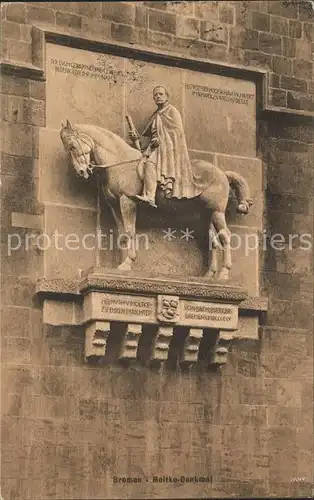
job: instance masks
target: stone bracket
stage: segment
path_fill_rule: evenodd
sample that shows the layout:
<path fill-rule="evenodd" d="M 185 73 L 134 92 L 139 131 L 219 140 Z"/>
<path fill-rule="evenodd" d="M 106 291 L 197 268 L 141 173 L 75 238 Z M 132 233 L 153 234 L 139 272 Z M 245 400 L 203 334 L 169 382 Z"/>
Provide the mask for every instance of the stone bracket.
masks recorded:
<path fill-rule="evenodd" d="M 107 341 L 108 337 L 110 333 L 110 323 L 103 321 L 98 321 L 86 326 L 85 339 L 85 359 L 86 361 L 90 360 L 94 357 L 104 357 L 106 353 Z"/>
<path fill-rule="evenodd" d="M 109 335 L 114 336 L 115 333 L 110 322 L 102 321 L 97 321 L 86 326 L 85 349 L 85 359 L 87 363 L 106 358 L 108 341 Z M 174 327 L 169 325 L 159 325 L 153 339 L 151 355 L 147 365 L 153 368 L 160 368 L 169 359 L 170 349 L 170 344 L 174 334 Z M 179 350 L 179 368 L 185 371 L 193 365 L 197 363 L 200 349 L 200 344 L 205 330 L 198 328 L 190 328 L 187 336 L 181 339 Z M 228 354 L 231 342 L 233 338 L 232 332 L 211 330 L 211 343 L 206 356 L 208 366 L 216 367 L 221 366 L 227 363 Z M 125 326 L 125 334 L 122 340 L 117 361 L 124 363 L 138 360 L 139 349 L 139 345 L 143 332 L 142 324 L 130 323 Z"/>
<path fill-rule="evenodd" d="M 190 328 L 187 336 L 182 347 L 179 364 L 182 369 L 188 368 L 192 364 L 197 362 L 200 345 L 203 335 L 203 329 L 197 328 Z"/>
<path fill-rule="evenodd" d="M 232 332 L 223 331 L 219 331 L 217 335 L 215 343 L 210 350 L 209 355 L 208 361 L 209 365 L 214 366 L 219 366 L 223 365 L 227 363 L 228 354 L 231 342 L 233 338 Z"/>
<path fill-rule="evenodd" d="M 127 324 L 125 337 L 124 337 L 122 349 L 118 359 L 121 361 L 125 361 L 136 360 L 137 358 L 138 344 L 139 344 L 140 336 L 142 332 L 142 324 L 135 324 L 129 323 L 131 324 Z"/>
<path fill-rule="evenodd" d="M 158 328 L 154 343 L 152 356 L 150 362 L 150 366 L 154 367 L 155 366 L 160 367 L 164 361 L 168 359 L 170 343 L 171 339 L 173 336 L 173 326 L 160 325 Z"/>

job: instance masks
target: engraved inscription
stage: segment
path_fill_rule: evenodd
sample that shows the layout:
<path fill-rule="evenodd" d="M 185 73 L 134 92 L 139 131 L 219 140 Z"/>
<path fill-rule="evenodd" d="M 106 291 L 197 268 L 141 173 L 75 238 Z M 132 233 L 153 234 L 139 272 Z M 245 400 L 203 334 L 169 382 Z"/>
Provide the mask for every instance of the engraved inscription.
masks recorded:
<path fill-rule="evenodd" d="M 76 76 L 86 77 L 99 80 L 107 80 L 109 83 L 114 84 L 120 81 L 140 81 L 142 84 L 143 77 L 138 74 L 138 69 L 142 66 L 136 61 L 132 61 L 133 69 L 129 71 L 116 67 L 105 58 L 98 58 L 96 65 L 94 64 L 80 63 L 63 59 L 51 58 L 50 62 L 56 73 L 72 74 Z"/>
<path fill-rule="evenodd" d="M 209 305 L 204 306 L 195 304 L 197 305 L 185 305 L 186 316 L 185 314 L 186 319 L 201 319 L 217 321 L 231 321 L 232 317 L 232 309 L 227 307 L 225 308 L 213 307 Z"/>
<path fill-rule="evenodd" d="M 192 90 L 192 95 L 209 99 L 226 101 L 228 102 L 242 104 L 248 104 L 250 100 L 254 99 L 254 94 L 248 93 L 238 92 L 230 90 L 226 90 L 217 88 L 213 88 L 203 85 L 191 84 L 185 84 L 185 90 Z"/>
<path fill-rule="evenodd" d="M 120 314 L 138 315 L 145 316 L 151 316 L 151 306 L 150 302 L 138 300 L 135 300 L 131 298 L 124 299 L 119 297 L 115 298 L 109 297 L 111 298 L 103 298 L 101 301 L 101 312 L 105 313 Z"/>
<path fill-rule="evenodd" d="M 181 308 L 182 314 L 181 324 L 194 325 L 212 328 L 216 328 L 230 330 L 234 330 L 237 325 L 237 308 L 230 305 L 218 304 L 202 302 L 198 302 L 183 300 Z"/>
<path fill-rule="evenodd" d="M 86 314 L 86 321 L 93 319 L 111 321 L 125 321 L 129 322 L 132 317 L 132 322 L 151 323 L 156 323 L 156 299 L 153 297 L 135 296 L 124 294 L 116 294 L 92 292 L 89 297 L 86 298 L 86 304 L 85 308 Z"/>

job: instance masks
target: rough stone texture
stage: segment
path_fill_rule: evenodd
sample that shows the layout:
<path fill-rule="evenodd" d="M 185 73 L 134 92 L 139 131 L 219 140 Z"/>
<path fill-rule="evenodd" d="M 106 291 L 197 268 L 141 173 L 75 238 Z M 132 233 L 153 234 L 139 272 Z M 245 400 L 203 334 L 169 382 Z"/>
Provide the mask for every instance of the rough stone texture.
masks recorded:
<path fill-rule="evenodd" d="M 296 40 L 287 37 L 283 37 L 283 56 L 292 58 L 296 56 Z"/>
<path fill-rule="evenodd" d="M 269 15 L 262 13 L 253 11 L 252 14 L 252 28 L 257 30 L 262 31 L 270 32 L 270 19 L 271 19 Z"/>
<path fill-rule="evenodd" d="M 177 35 L 180 37 L 194 38 L 192 37 L 198 38 L 200 31 L 200 23 L 197 19 L 184 17 L 183 16 L 177 19 Z"/>
<path fill-rule="evenodd" d="M 312 78 L 313 74 L 313 65 L 314 64 L 309 61 L 302 60 L 298 61 L 296 60 L 293 67 L 294 69 L 294 75 L 299 78 L 310 79 Z"/>
<path fill-rule="evenodd" d="M 293 76 L 293 63 L 291 59 L 289 58 L 278 56 L 273 56 L 272 59 L 272 68 L 275 73 L 283 75 L 292 76 Z M 295 72 L 295 75 L 298 76 L 303 77 L 297 72 Z"/>
<path fill-rule="evenodd" d="M 174 14 L 157 12 L 158 11 L 151 10 L 149 13 L 149 25 L 150 29 L 167 33 L 175 33 L 176 29 L 176 18 Z"/>
<path fill-rule="evenodd" d="M 271 16 L 270 19 L 271 32 L 276 34 L 279 35 L 288 35 L 289 33 L 289 20 L 278 16 Z"/>
<path fill-rule="evenodd" d="M 135 6 L 127 3 L 119 2 L 111 2 L 113 3 L 106 2 L 102 2 L 102 17 L 117 23 L 128 24 L 134 24 L 135 18 Z"/>
<path fill-rule="evenodd" d="M 40 252 L 21 249 L 9 257 L 5 254 L 2 276 L 2 382 L 3 386 L 2 469 L 3 498 L 14 500 L 122 498 L 264 497 L 269 496 L 311 497 L 312 492 L 312 445 L 313 261 L 312 254 L 297 237 L 291 246 L 279 251 L 269 247 L 261 253 L 260 291 L 271 299 L 266 324 L 260 328 L 260 341 L 238 341 L 233 345 L 229 363 L 222 373 L 177 373 L 165 370 L 160 373 L 144 369 L 83 365 L 84 333 L 79 327 L 42 327 L 42 307 L 35 297 L 35 278 L 44 275 L 43 258 Z M 186 56 L 211 57 L 221 60 L 232 53 L 233 64 L 245 64 L 272 70 L 273 91 L 288 92 L 287 104 L 308 110 L 309 96 L 313 91 L 311 53 L 296 43 L 312 41 L 314 17 L 310 2 L 200 2 L 180 5 L 163 2 L 111 5 L 100 2 L 32 2 L 5 5 L 3 23 L 15 23 L 3 48 L 7 56 L 22 62 L 31 62 L 30 37 L 30 24 L 39 24 L 51 29 L 56 21 L 56 12 L 68 13 L 82 20 L 82 32 L 91 38 L 116 35 L 116 26 L 122 26 L 120 39 L 129 42 L 133 23 L 142 28 L 149 17 L 149 29 L 142 34 L 142 43 L 165 53 L 173 50 Z M 288 115 L 273 115 L 260 124 L 259 143 L 263 160 L 266 195 L 265 226 L 273 232 L 311 232 L 313 225 L 313 126 Z M 6 235 L 9 230 L 11 211 L 39 215 L 36 181 L 38 175 L 36 168 L 38 127 L 43 126 L 41 111 L 25 114 L 24 99 L 45 100 L 44 83 L 3 75 L 2 91 L 12 99 L 5 103 L 5 160 L 3 164 Z M 224 24 L 233 40 L 229 47 L 198 40 L 190 47 L 185 34 L 175 32 L 185 18 Z M 149 481 L 152 475 L 203 475 L 212 474 L 212 485 L 186 484 L 182 487 Z M 112 475 L 130 475 L 143 477 L 143 484 L 113 484 Z M 268 27 L 268 15 L 270 19 L 270 33 L 253 29 L 252 22 Z M 267 54 L 258 51 L 259 38 Z M 194 26 L 194 22 L 184 20 L 184 26 Z M 51 185 L 56 186 L 57 171 Z M 1 242 L 7 251 L 7 239 Z M 289 36 L 285 33 L 289 20 Z"/>
<path fill-rule="evenodd" d="M 259 50 L 262 52 L 273 54 L 281 54 L 282 52 L 282 38 L 279 36 L 267 33 L 262 33 L 262 31 L 259 35 Z"/>
<path fill-rule="evenodd" d="M 54 10 L 49 8 L 45 8 L 37 5 L 30 6 L 32 5 L 26 5 L 26 15 L 27 23 L 30 24 L 41 24 L 50 25 L 55 23 L 55 19 L 56 15 Z"/>
<path fill-rule="evenodd" d="M 226 44 L 227 42 L 227 29 L 222 24 L 209 22 L 204 20 L 201 24 L 201 38 L 207 41 L 209 41 L 217 43 L 222 43 Z"/>
<path fill-rule="evenodd" d="M 22 61 L 25 63 L 32 63 L 31 43 L 26 42 L 18 40 L 8 39 L 3 41 L 7 42 L 6 43 L 5 48 L 4 58 L 15 61 Z"/>
<path fill-rule="evenodd" d="M 298 21 L 294 21 L 290 20 L 289 23 L 289 36 L 292 38 L 301 38 L 302 34 L 302 23 Z"/>
<path fill-rule="evenodd" d="M 297 79 L 299 78 L 294 78 L 283 76 L 282 76 L 280 81 L 281 83 L 281 87 L 285 89 L 290 90 L 300 91 L 306 93 L 307 87 L 307 82 L 303 80 Z"/>
<path fill-rule="evenodd" d="M 227 2 L 222 2 L 219 6 L 219 19 L 221 23 L 230 24 L 234 25 L 235 11 L 234 7 L 227 4 Z"/>
<path fill-rule="evenodd" d="M 287 107 L 287 92 L 284 90 L 279 89 L 275 88 L 270 88 L 270 100 L 271 104 L 276 106 L 283 107 Z"/>
<path fill-rule="evenodd" d="M 287 103 L 288 107 L 293 109 L 313 111 L 314 109 L 314 99 L 310 98 L 305 94 L 293 92 L 288 92 Z"/>
<path fill-rule="evenodd" d="M 246 30 L 238 26 L 230 30 L 230 42 L 233 47 L 239 47 L 245 49 L 258 50 L 258 30 Z"/>
<path fill-rule="evenodd" d="M 82 26 L 82 18 L 79 16 L 61 12 L 56 11 L 56 26 L 60 28 L 71 28 L 80 29 Z"/>
<path fill-rule="evenodd" d="M 21 2 L 20 4 L 16 4 L 12 3 L 5 6 L 5 16 L 8 21 L 13 21 L 19 23 L 24 23 L 26 19 L 26 10 L 25 6 L 26 5 Z"/>

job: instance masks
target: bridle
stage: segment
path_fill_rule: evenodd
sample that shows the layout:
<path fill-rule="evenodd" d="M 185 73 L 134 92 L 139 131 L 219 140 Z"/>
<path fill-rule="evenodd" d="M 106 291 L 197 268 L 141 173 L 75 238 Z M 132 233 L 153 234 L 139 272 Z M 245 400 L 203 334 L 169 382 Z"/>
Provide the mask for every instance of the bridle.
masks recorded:
<path fill-rule="evenodd" d="M 73 135 L 76 139 L 76 141 L 81 153 L 81 156 L 83 156 L 87 171 L 90 173 L 94 172 L 93 171 L 93 166 L 89 163 L 88 163 L 80 141 L 81 141 L 92 149 L 91 150 L 92 152 L 95 147 L 95 145 L 93 139 L 85 133 L 81 133 L 77 130 L 73 130 L 69 135 L 70 139 Z M 70 153 L 73 158 L 74 155 L 70 149 Z"/>

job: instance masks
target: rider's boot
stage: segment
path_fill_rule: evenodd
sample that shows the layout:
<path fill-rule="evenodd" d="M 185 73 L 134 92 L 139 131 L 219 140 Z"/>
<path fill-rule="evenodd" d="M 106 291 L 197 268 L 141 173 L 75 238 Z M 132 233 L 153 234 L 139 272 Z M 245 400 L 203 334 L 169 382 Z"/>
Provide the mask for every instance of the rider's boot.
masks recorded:
<path fill-rule="evenodd" d="M 155 201 L 155 197 L 157 185 L 157 179 L 156 166 L 153 162 L 147 161 L 145 168 L 145 172 L 144 189 L 142 195 L 137 195 L 136 198 L 144 202 L 148 203 L 151 207 L 157 208 Z"/>

